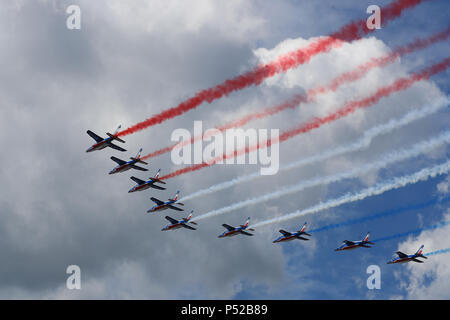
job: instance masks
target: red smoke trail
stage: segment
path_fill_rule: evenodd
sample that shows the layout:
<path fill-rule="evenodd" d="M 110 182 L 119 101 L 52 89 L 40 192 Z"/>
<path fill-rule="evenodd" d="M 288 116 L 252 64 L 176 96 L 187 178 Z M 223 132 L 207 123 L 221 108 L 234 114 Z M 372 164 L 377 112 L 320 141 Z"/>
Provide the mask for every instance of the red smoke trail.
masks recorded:
<path fill-rule="evenodd" d="M 367 34 L 373 31 L 366 27 L 366 22 L 363 18 L 344 26 L 338 31 L 327 37 L 321 38 L 304 48 L 283 55 L 274 61 L 261 65 L 246 73 L 225 81 L 221 84 L 211 88 L 200 91 L 196 95 L 181 103 L 177 106 L 163 111 L 139 123 L 120 132 L 118 135 L 123 136 L 131 134 L 180 115 L 190 110 L 195 108 L 204 102 L 212 103 L 211 102 L 235 91 L 240 90 L 253 85 L 258 85 L 265 79 L 298 66 L 307 62 L 314 56 L 320 53 L 329 51 L 333 48 L 341 45 L 343 41 L 350 41 L 358 39 Z M 382 15 L 382 24 L 385 25 L 390 21 L 401 15 L 403 10 L 414 7 L 424 0 L 395 0 L 381 9 Z"/>
<path fill-rule="evenodd" d="M 354 112 L 359 109 L 369 107 L 378 102 L 381 98 L 386 97 L 395 92 L 408 89 L 416 82 L 427 79 L 431 76 L 447 69 L 450 65 L 450 56 L 440 62 L 417 73 L 413 73 L 411 76 L 398 79 L 393 84 L 380 88 L 372 95 L 366 98 L 348 102 L 341 108 L 337 111 L 327 116 L 319 118 L 315 118 L 311 121 L 300 125 L 292 129 L 281 134 L 278 141 L 269 140 L 266 145 L 256 145 L 249 147 L 215 158 L 208 163 L 203 163 L 190 166 L 176 171 L 164 176 L 160 179 L 166 179 L 175 177 L 189 172 L 196 171 L 202 168 L 211 166 L 217 162 L 235 157 L 264 148 L 268 148 L 274 143 L 282 142 L 287 140 L 300 134 L 306 133 L 318 128 L 325 124 L 331 123 Z"/>
<path fill-rule="evenodd" d="M 274 107 L 266 108 L 259 112 L 247 115 L 241 118 L 228 123 L 215 129 L 222 131 L 228 129 L 243 126 L 253 120 L 261 119 L 275 114 L 288 109 L 292 109 L 299 106 L 299 104 L 313 101 L 316 95 L 322 94 L 328 91 L 335 91 L 339 86 L 348 82 L 354 81 L 362 77 L 372 69 L 378 67 L 382 67 L 393 62 L 399 57 L 403 55 L 408 54 L 431 45 L 439 41 L 446 40 L 450 35 L 450 27 L 443 31 L 435 34 L 427 38 L 420 38 L 404 46 L 398 48 L 389 54 L 378 58 L 373 58 L 367 62 L 358 66 L 353 70 L 342 74 L 325 86 L 321 86 L 310 89 L 306 94 L 298 95 Z M 177 143 L 148 154 L 143 157 L 144 160 L 153 157 L 169 152 L 176 147 L 179 148 L 193 143 L 209 136 L 204 134 L 182 142 L 183 143 Z"/>

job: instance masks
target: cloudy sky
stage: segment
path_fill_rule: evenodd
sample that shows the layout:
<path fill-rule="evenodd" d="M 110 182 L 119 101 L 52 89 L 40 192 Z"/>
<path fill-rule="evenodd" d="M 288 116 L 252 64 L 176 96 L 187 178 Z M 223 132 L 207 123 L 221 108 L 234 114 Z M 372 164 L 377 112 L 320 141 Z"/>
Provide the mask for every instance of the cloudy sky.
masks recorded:
<path fill-rule="evenodd" d="M 178 128 L 193 130 L 193 120 L 202 120 L 205 130 L 282 101 L 323 84 L 373 58 L 380 57 L 418 37 L 427 37 L 448 27 L 449 2 L 442 0 L 424 2 L 366 37 L 317 56 L 304 65 L 196 109 L 164 123 L 126 137 L 125 153 L 110 149 L 88 153 L 84 152 L 94 142 L 85 132 L 89 129 L 102 136 L 119 126 L 128 127 L 189 98 L 198 91 L 210 87 L 333 32 L 353 20 L 367 18 L 366 8 L 371 4 L 385 5 L 391 1 L 201 1 L 82 1 L 21 0 L 0 2 L 0 77 L 2 189 L 0 196 L 0 298 L 75 299 L 234 299 L 385 299 L 450 298 L 450 253 L 430 256 L 425 264 L 386 265 L 396 250 L 412 253 L 423 243 L 427 253 L 450 247 L 450 227 L 427 230 L 377 243 L 373 249 L 333 252 L 344 239 L 358 240 L 370 231 L 374 240 L 450 220 L 448 201 L 450 179 L 444 174 L 350 204 L 255 229 L 255 237 L 216 238 L 223 230 L 221 223 L 239 225 L 250 215 L 252 224 L 302 209 L 446 162 L 449 157 L 448 143 L 396 163 L 329 184 L 322 184 L 199 221 L 198 230 L 159 231 L 168 223 L 163 217 L 184 218 L 185 213 L 165 211 L 154 216 L 145 213 L 153 205 L 150 196 L 166 199 L 179 189 L 182 196 L 258 170 L 258 165 L 218 165 L 168 180 L 165 191 L 153 190 L 130 194 L 131 174 L 145 179 L 161 167 L 163 175 L 179 168 L 167 154 L 149 160 L 148 171 L 107 175 L 116 164 L 109 159 L 112 155 L 128 160 L 141 146 L 145 153 L 169 145 L 171 133 Z M 447 104 L 439 110 L 374 138 L 369 147 L 236 186 L 185 202 L 186 208 L 198 215 L 312 179 L 345 172 L 432 139 L 448 130 L 449 116 Z M 448 96 L 449 86 L 447 70 L 340 120 L 280 144 L 281 165 L 354 143 L 368 130 L 428 107 Z M 449 41 L 445 41 L 402 57 L 383 68 L 376 68 L 357 81 L 345 84 L 336 91 L 317 96 L 316 101 L 249 124 L 246 128 L 275 128 L 281 131 L 335 111 L 346 102 L 371 95 L 376 89 L 448 57 Z M 305 222 L 314 229 L 386 212 L 386 217 L 313 233 L 310 241 L 272 244 L 280 228 L 293 231 Z M 66 267 L 77 264 L 81 270 L 81 290 L 66 289 Z M 81 30 L 68 30 L 66 8 L 73 3 L 81 8 Z M 366 268 L 373 264 L 381 267 L 381 290 L 368 290 Z"/>

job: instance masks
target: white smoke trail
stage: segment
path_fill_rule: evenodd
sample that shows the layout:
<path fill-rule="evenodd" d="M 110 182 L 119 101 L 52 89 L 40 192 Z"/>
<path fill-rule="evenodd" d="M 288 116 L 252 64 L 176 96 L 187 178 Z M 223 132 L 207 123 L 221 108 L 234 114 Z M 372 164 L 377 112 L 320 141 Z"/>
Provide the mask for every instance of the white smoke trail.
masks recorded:
<path fill-rule="evenodd" d="M 390 190 L 401 188 L 407 185 L 412 184 L 432 178 L 439 175 L 446 174 L 450 171 L 450 160 L 442 164 L 429 168 L 425 168 L 413 174 L 395 178 L 368 188 L 356 193 L 349 193 L 341 197 L 324 202 L 303 210 L 299 210 L 295 212 L 271 219 L 260 222 L 252 226 L 254 228 L 284 221 L 304 215 L 316 213 L 348 203 L 359 201 L 371 196 L 379 195 Z"/>
<path fill-rule="evenodd" d="M 328 159 L 347 153 L 356 151 L 367 148 L 371 143 L 373 139 L 380 135 L 389 133 L 396 129 L 409 124 L 414 121 L 421 119 L 438 111 L 450 103 L 450 96 L 438 98 L 435 102 L 420 109 L 411 111 L 399 119 L 393 119 L 386 123 L 367 130 L 361 138 L 352 144 L 342 146 L 302 159 L 280 167 L 279 171 L 285 171 Z M 185 196 L 181 199 L 184 201 L 191 200 L 195 198 L 209 194 L 226 189 L 238 184 L 251 181 L 260 177 L 262 177 L 259 171 L 243 176 L 238 177 L 231 180 L 220 183 Z"/>
<path fill-rule="evenodd" d="M 377 170 L 385 167 L 395 162 L 398 162 L 421 154 L 429 151 L 437 147 L 450 142 L 450 131 L 445 131 L 439 135 L 428 140 L 420 142 L 408 148 L 397 150 L 382 157 L 378 160 L 352 169 L 345 172 L 339 173 L 329 176 L 321 177 L 321 176 L 306 180 L 296 185 L 285 187 L 273 192 L 235 203 L 231 205 L 214 210 L 197 217 L 196 220 L 200 220 L 205 218 L 214 216 L 225 213 L 254 204 L 278 198 L 290 194 L 298 192 L 306 188 L 340 181 L 344 179 L 354 177 L 372 170 Z"/>

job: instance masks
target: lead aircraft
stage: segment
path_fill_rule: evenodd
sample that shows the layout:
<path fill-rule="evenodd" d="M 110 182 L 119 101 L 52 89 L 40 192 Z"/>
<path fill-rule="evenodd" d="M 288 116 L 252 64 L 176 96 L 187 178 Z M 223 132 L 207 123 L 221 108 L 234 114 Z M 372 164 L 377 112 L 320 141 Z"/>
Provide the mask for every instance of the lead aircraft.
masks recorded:
<path fill-rule="evenodd" d="M 107 147 L 109 147 L 123 152 L 126 151 L 126 150 L 112 143 L 113 140 L 116 140 L 122 143 L 125 143 L 125 141 L 119 138 L 118 135 L 119 130 L 122 126 L 120 124 L 114 133 L 114 134 L 109 133 L 105 133 L 110 137 L 106 138 L 103 138 L 99 136 L 90 130 L 87 130 L 87 134 L 91 137 L 97 142 L 85 151 L 90 152 L 98 150 L 101 150 Z"/>

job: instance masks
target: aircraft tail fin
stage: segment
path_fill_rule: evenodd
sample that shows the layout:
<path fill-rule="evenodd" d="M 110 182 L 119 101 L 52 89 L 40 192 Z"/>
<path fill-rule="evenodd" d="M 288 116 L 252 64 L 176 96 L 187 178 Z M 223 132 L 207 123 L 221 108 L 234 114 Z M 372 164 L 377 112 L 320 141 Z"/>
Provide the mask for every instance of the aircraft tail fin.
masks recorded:
<path fill-rule="evenodd" d="M 307 223 L 305 222 L 302 227 L 301 226 L 300 232 L 305 232 L 306 231 L 306 227 Z"/>
<path fill-rule="evenodd" d="M 422 256 L 424 245 L 420 245 L 422 246 L 419 248 L 415 254 L 415 255 L 420 256 Z"/>
<path fill-rule="evenodd" d="M 363 240 L 364 242 L 368 242 L 370 237 L 370 233 L 369 231 Z"/>
<path fill-rule="evenodd" d="M 178 190 L 172 199 L 168 199 L 170 200 L 177 201 L 179 196 L 180 191 Z"/>
<path fill-rule="evenodd" d="M 250 217 L 248 217 L 244 225 L 242 226 L 247 227 L 249 226 Z"/>
<path fill-rule="evenodd" d="M 109 133 L 107 133 L 107 135 L 115 140 L 116 140 L 122 143 L 125 143 L 125 141 L 119 138 L 118 137 L 117 135 L 121 127 L 121 126 L 120 124 L 113 134 Z"/>
<path fill-rule="evenodd" d="M 196 225 L 197 225 L 197 223 L 193 221 L 190 221 L 192 218 L 194 210 L 191 210 L 191 211 L 188 217 L 186 218 L 189 223 Z"/>
<path fill-rule="evenodd" d="M 148 165 L 148 163 L 140 159 L 141 157 L 141 153 L 143 149 L 141 148 L 140 148 L 136 156 L 137 157 L 130 157 L 131 160 L 135 160 L 137 162 L 142 163 Z"/>
<path fill-rule="evenodd" d="M 158 170 L 154 177 L 150 179 L 152 179 L 154 182 L 163 183 L 161 184 L 165 184 L 167 183 L 159 179 L 160 175 L 160 173 L 161 169 L 158 169 Z"/>

